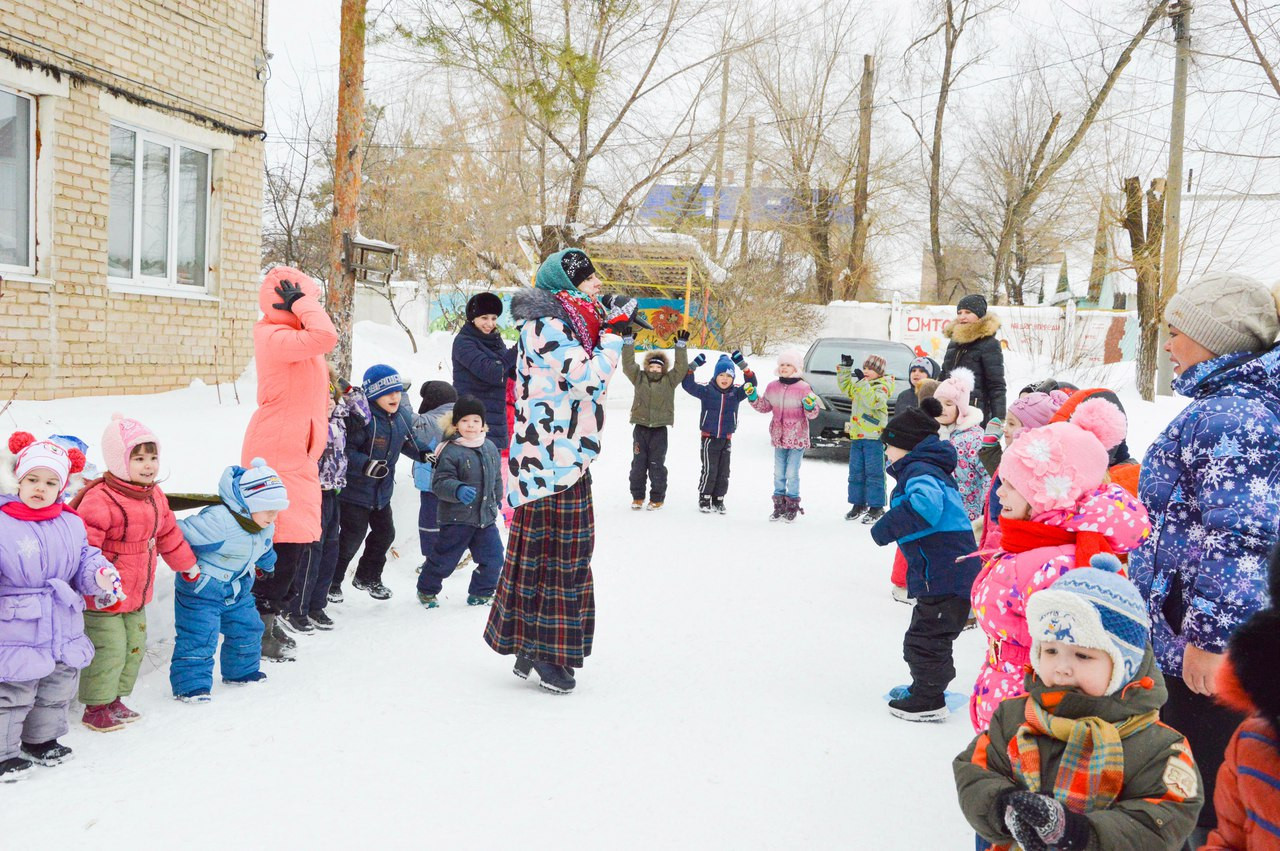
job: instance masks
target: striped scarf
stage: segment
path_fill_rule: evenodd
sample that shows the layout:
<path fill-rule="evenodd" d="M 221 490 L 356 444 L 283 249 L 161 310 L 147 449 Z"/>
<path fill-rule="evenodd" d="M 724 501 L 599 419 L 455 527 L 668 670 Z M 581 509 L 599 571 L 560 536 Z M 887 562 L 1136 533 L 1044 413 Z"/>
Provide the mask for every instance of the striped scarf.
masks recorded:
<path fill-rule="evenodd" d="M 1121 791 L 1124 778 L 1123 739 L 1146 728 L 1158 720 L 1158 711 L 1130 717 L 1117 726 L 1095 716 L 1078 719 L 1061 718 L 1051 713 L 1066 692 L 1048 692 L 1025 700 L 1025 721 L 1009 745 L 1009 754 L 1015 778 L 1031 792 L 1042 792 L 1040 753 L 1036 741 L 1038 736 L 1047 735 L 1066 744 L 1052 788 L 1053 795 L 1069 811 L 1081 814 L 1108 808 Z M 1049 707 L 1040 705 L 1040 699 L 1048 703 Z"/>

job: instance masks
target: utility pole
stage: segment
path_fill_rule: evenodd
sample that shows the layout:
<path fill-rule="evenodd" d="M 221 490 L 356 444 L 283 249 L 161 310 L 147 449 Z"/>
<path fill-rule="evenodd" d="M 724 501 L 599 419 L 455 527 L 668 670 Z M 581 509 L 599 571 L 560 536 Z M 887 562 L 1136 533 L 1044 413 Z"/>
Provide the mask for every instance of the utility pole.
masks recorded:
<path fill-rule="evenodd" d="M 1190 58 L 1190 18 L 1192 7 L 1190 0 L 1175 0 L 1168 10 L 1175 33 L 1176 56 L 1170 139 L 1169 165 L 1164 206 L 1164 237 L 1161 273 L 1158 364 L 1156 390 L 1159 395 L 1172 396 L 1172 364 L 1164 349 L 1168 339 L 1167 325 L 1163 320 L 1163 309 L 1177 289 L 1180 266 L 1180 206 L 1183 182 L 1183 158 L 1187 81 Z"/>
<path fill-rule="evenodd" d="M 868 278 L 865 260 L 869 223 L 867 212 L 869 189 L 869 174 L 871 150 L 872 114 L 874 86 L 874 57 L 867 53 L 863 58 L 863 69 L 860 86 L 859 105 L 859 129 L 858 134 L 853 216 L 854 220 L 850 256 L 850 275 L 848 288 L 841 298 L 859 298 Z"/>
<path fill-rule="evenodd" d="M 367 0 L 342 0 L 340 26 L 340 55 L 337 124 L 334 170 L 334 203 L 331 230 L 330 261 L 330 279 L 326 295 L 326 308 L 339 334 L 335 367 L 343 377 L 349 375 L 351 368 L 353 312 L 355 288 L 355 273 L 349 269 L 344 252 L 344 235 L 357 236 L 363 146 L 364 100 L 363 83 Z"/>

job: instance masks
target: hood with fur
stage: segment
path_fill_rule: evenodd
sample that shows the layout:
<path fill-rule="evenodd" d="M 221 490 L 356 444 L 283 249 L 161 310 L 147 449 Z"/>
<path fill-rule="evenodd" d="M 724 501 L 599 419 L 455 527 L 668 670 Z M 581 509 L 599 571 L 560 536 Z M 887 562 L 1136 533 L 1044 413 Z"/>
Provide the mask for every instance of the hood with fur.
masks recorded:
<path fill-rule="evenodd" d="M 960 345 L 965 345 L 986 337 L 994 337 L 1002 325 L 999 316 L 989 312 L 975 323 L 964 324 L 954 320 L 948 323 L 943 330 L 944 336 Z"/>
<path fill-rule="evenodd" d="M 513 295 L 511 306 L 511 315 L 513 322 L 517 324 L 542 318 L 554 318 L 571 327 L 568 313 L 564 306 L 551 292 L 531 287 L 520 290 Z"/>

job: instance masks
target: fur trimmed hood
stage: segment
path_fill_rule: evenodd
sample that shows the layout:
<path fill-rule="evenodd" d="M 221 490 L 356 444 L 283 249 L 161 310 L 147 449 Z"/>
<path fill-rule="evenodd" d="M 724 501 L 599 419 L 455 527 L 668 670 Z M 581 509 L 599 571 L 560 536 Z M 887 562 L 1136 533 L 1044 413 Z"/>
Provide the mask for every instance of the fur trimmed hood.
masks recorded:
<path fill-rule="evenodd" d="M 552 293 L 531 287 L 520 290 L 513 295 L 511 306 L 511 316 L 514 323 L 520 323 L 548 317 L 557 319 L 569 327 L 570 319 L 568 313 L 561 302 Z"/>
<path fill-rule="evenodd" d="M 998 316 L 993 313 L 988 313 L 974 323 L 965 324 L 954 320 L 950 321 L 943 329 L 944 336 L 960 345 L 965 345 L 986 337 L 994 337 L 1002 325 Z"/>

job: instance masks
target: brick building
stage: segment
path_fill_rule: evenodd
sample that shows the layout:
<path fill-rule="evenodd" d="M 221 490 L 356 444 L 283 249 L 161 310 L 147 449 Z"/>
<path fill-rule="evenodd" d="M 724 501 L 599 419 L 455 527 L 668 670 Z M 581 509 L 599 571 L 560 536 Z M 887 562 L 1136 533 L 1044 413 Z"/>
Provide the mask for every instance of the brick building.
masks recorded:
<path fill-rule="evenodd" d="M 143 393 L 181 387 L 198 378 L 208 383 L 237 377 L 252 357 L 251 325 L 257 317 L 262 185 L 266 0 L 93 0 L 6 0 L 0 24 L 0 348 L 0 405 L 19 385 L 22 399 L 97 393 Z"/>

